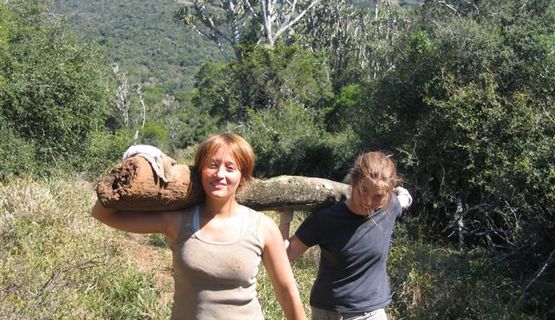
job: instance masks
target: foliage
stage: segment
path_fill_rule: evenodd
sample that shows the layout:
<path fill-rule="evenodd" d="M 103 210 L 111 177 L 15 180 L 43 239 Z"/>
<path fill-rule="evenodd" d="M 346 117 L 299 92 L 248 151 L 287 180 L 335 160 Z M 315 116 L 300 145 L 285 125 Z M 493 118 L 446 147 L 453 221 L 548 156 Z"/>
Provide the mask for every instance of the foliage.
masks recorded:
<path fill-rule="evenodd" d="M 142 88 L 145 107 L 146 125 L 149 137 L 140 137 L 136 142 L 149 141 L 169 151 L 173 151 L 199 141 L 206 131 L 213 132 L 217 129 L 205 124 L 211 121 L 204 116 L 204 111 L 191 104 L 190 95 L 195 75 L 203 61 L 219 61 L 223 58 L 208 42 L 201 38 L 191 29 L 185 28 L 174 18 L 174 14 L 181 4 L 174 1 L 166 0 L 153 3 L 141 1 L 101 1 L 55 0 L 53 10 L 66 16 L 71 26 L 83 41 L 100 47 L 110 64 L 117 63 L 130 88 Z M 129 106 L 129 127 L 140 131 L 142 120 L 142 107 L 135 92 L 128 92 Z M 108 126 L 111 132 L 127 126 L 122 126 L 120 115 L 112 111 Z M 167 132 L 153 139 L 149 127 L 158 126 L 157 132 Z M 130 132 L 129 139 L 133 137 L 134 132 Z"/>
<path fill-rule="evenodd" d="M 297 47 L 261 47 L 244 48 L 244 54 L 242 59 L 229 64 L 205 64 L 197 76 L 193 101 L 194 105 L 203 109 L 208 109 L 213 116 L 220 116 L 227 121 L 247 121 L 245 107 L 257 110 L 269 108 L 278 108 L 283 104 L 290 102 L 298 102 L 310 107 L 317 107 L 331 96 L 330 78 L 325 65 L 320 57 Z"/>
<path fill-rule="evenodd" d="M 82 173 L 91 181 L 95 181 L 107 172 L 121 159 L 123 154 L 131 143 L 131 131 L 120 130 L 118 132 L 112 133 L 105 131 L 96 132 L 90 136 L 91 138 L 85 150 L 86 156 L 86 160 L 81 165 Z"/>
<path fill-rule="evenodd" d="M 192 0 L 181 7 L 176 16 L 187 26 L 195 31 L 204 38 L 212 42 L 220 51 L 228 62 L 233 60 L 242 60 L 244 46 L 262 43 L 273 47 L 278 41 L 287 42 L 285 38 L 294 33 L 294 26 L 300 22 L 311 9 L 319 5 L 320 0 L 300 0 L 292 3 L 273 0 L 260 1 L 252 0 L 239 0 L 232 2 L 217 0 Z"/>
<path fill-rule="evenodd" d="M 469 241 L 480 232 L 482 241 L 498 244 L 501 237 L 501 243 L 514 245 L 521 229 L 517 227 L 523 220 L 539 214 L 550 222 L 548 212 L 552 211 L 554 192 L 549 158 L 553 145 L 553 120 L 545 116 L 552 109 L 554 73 L 553 34 L 547 26 L 553 18 L 553 6 L 544 8 L 545 17 L 537 20 L 533 4 L 539 5 L 540 1 L 521 6 L 516 1 L 509 4 L 497 3 L 480 6 L 480 14 L 464 11 L 465 16 L 455 15 L 450 10 L 430 3 L 422 8 L 418 21 L 396 51 L 396 68 L 372 87 L 370 105 L 386 107 L 382 122 L 404 129 L 391 134 L 368 131 L 375 147 L 387 141 L 403 155 L 401 162 L 418 197 L 416 210 L 426 222 L 422 226 L 430 229 L 426 234 L 438 234 L 455 212 L 455 199 L 458 193 L 464 202 L 469 221 L 478 221 L 473 225 L 467 224 Z M 533 35 L 530 42 L 522 43 L 522 36 L 514 37 L 515 30 Z M 493 14 L 519 18 L 511 21 L 483 18 Z M 526 76 L 537 73 L 538 77 Z M 524 51 L 535 54 L 520 54 Z"/>
<path fill-rule="evenodd" d="M 139 142 L 142 144 L 147 144 L 157 146 L 162 149 L 167 149 L 168 141 L 168 135 L 165 129 L 159 125 L 151 123 L 142 128 L 140 132 L 141 136 L 141 140 Z"/>
<path fill-rule="evenodd" d="M 523 297 L 521 289 L 518 283 L 511 279 L 509 275 L 490 259 L 486 251 L 477 249 L 464 254 L 447 248 L 440 248 L 424 245 L 400 243 L 392 247 L 389 263 L 390 280 L 394 294 L 394 301 L 389 312 L 399 319 L 484 319 L 541 319 L 541 313 L 536 310 L 527 310 L 525 304 L 520 302 Z"/>
<path fill-rule="evenodd" d="M 335 134 L 326 132 L 315 120 L 315 113 L 300 104 L 290 103 L 278 108 L 256 111 L 251 109 L 249 113 L 250 123 L 240 132 L 252 145 L 257 156 L 256 175 L 269 177 L 283 174 L 292 175 L 298 175 L 315 176 L 340 180 L 347 174 L 347 170 L 356 155 L 353 147 L 356 145 L 356 136 L 351 132 L 347 131 Z"/>
<path fill-rule="evenodd" d="M 312 51 L 319 51 L 324 53 L 332 76 L 333 87 L 336 92 L 343 86 L 360 82 L 367 78 L 377 78 L 394 67 L 392 59 L 395 41 L 403 34 L 410 24 L 409 10 L 403 10 L 387 1 L 378 3 L 373 10 L 365 10 L 350 1 L 343 1 L 323 0 L 321 5 L 311 11 L 298 27 L 293 42 Z M 369 3 L 374 1 L 364 1 Z"/>
<path fill-rule="evenodd" d="M 254 47 L 250 50 L 245 49 L 243 59 L 232 66 L 238 77 L 245 80 L 241 83 L 247 87 L 248 95 L 246 105 L 254 109 L 261 109 L 277 107 L 288 101 L 295 101 L 310 107 L 316 107 L 331 96 L 330 75 L 322 58 L 298 47 L 291 46 L 287 47 L 278 46 L 276 47 Z"/>
<path fill-rule="evenodd" d="M 232 119 L 236 118 L 239 111 L 239 95 L 237 85 L 235 79 L 235 75 L 227 63 L 204 63 L 196 76 L 195 83 L 195 91 L 192 92 L 192 104 L 204 112 L 208 112 L 212 117 L 219 117 L 216 119 Z"/>
<path fill-rule="evenodd" d="M 151 85 L 160 85 L 165 88 L 166 93 L 187 89 L 191 89 L 194 75 L 197 71 L 202 60 L 220 60 L 221 56 L 214 48 L 201 38 L 192 30 L 184 27 L 174 19 L 174 14 L 180 5 L 174 0 L 167 0 L 152 2 L 122 0 L 108 1 L 54 0 L 54 11 L 66 15 L 72 27 L 79 35 L 83 41 L 101 46 L 110 63 L 119 63 L 129 76 L 130 83 L 138 83 L 146 88 Z"/>
<path fill-rule="evenodd" d="M 3 80 L 0 89 L 0 115 L 18 139 L 23 139 L 33 146 L 35 159 L 43 164 L 62 163 L 74 158 L 77 160 L 84 155 L 82 144 L 88 141 L 92 132 L 101 128 L 106 117 L 110 96 L 105 70 L 99 62 L 99 58 L 94 51 L 80 44 L 69 34 L 61 21 L 45 13 L 43 8 L 36 2 L 21 4 L 15 1 L 7 4 L 2 4 L 3 10 L 13 10 L 13 19 L 7 26 L 7 41 L 4 49 L 0 51 L 0 68 Z M 7 150 L 13 154 L 19 151 Z"/>
<path fill-rule="evenodd" d="M 32 173 L 36 171 L 35 152 L 35 146 L 24 139 L 18 136 L 14 130 L 9 127 L 11 126 L 0 117 L 0 136 L 7 137 L 0 141 L 0 168 L 0 180 L 3 180 L 12 175 L 18 176 L 19 175 Z"/>
<path fill-rule="evenodd" d="M 175 120 L 171 127 L 170 138 L 172 145 L 172 150 L 186 149 L 186 148 L 194 146 L 212 134 L 219 131 L 219 121 L 220 117 L 210 115 L 208 111 L 199 107 L 191 106 L 191 107 L 182 109 L 181 112 L 175 115 Z"/>

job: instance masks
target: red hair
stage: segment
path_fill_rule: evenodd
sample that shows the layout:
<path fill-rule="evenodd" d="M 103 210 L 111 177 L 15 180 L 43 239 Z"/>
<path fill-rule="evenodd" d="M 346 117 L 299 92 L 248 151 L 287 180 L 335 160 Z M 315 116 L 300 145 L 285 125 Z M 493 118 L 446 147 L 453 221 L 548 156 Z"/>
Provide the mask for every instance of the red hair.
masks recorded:
<path fill-rule="evenodd" d="M 238 166 L 241 173 L 241 186 L 251 181 L 253 177 L 255 158 L 253 150 L 250 144 L 243 138 L 235 134 L 224 134 L 213 135 L 204 140 L 199 146 L 195 155 L 195 167 L 200 176 L 202 168 L 206 167 L 216 152 L 222 148 L 229 148 Z"/>

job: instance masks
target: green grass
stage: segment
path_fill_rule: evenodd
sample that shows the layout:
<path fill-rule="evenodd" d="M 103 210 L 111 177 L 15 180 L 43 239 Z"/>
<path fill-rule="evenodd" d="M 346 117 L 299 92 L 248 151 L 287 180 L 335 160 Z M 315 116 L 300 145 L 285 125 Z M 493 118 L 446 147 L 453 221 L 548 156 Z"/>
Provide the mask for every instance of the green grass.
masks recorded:
<path fill-rule="evenodd" d="M 144 270 L 134 255 L 146 248 L 154 255 L 146 258 L 142 264 L 150 264 L 153 259 L 160 259 L 166 268 L 171 268 L 171 261 L 167 255 L 164 239 L 158 236 L 149 236 L 140 244 L 134 243 L 127 234 L 109 229 L 88 216 L 95 199 L 92 185 L 81 180 L 64 177 L 39 180 L 27 178 L 10 180 L 0 184 L 0 318 L 7 314 L 9 319 L 169 319 L 171 304 L 171 286 L 161 284 L 157 279 L 159 269 Z M 549 319 L 555 311 L 545 294 L 524 296 L 519 282 L 509 277 L 488 255 L 486 251 L 477 249 L 464 254 L 448 248 L 396 238 L 392 247 L 388 265 L 394 302 L 387 310 L 392 319 Z M 308 304 L 311 285 L 316 275 L 318 250 L 313 248 L 294 263 L 293 268 L 307 314 L 311 314 Z M 258 287 L 259 298 L 267 319 L 284 319 L 265 271 L 261 265 Z M 302 217 L 295 217 L 292 231 L 296 229 Z M 400 224 L 395 234 L 402 235 L 404 226 Z M 545 287 L 552 293 L 552 284 L 547 283 Z"/>
<path fill-rule="evenodd" d="M 169 317 L 168 308 L 159 307 L 160 291 L 154 287 L 152 276 L 139 271 L 126 254 L 126 248 L 119 247 L 112 239 L 118 235 L 90 218 L 88 214 L 94 200 L 91 184 L 69 179 L 59 179 L 36 181 L 29 179 L 16 179 L 0 185 L 0 315 L 9 315 L 10 319 L 163 319 Z"/>
<path fill-rule="evenodd" d="M 305 309 L 307 316 L 310 316 L 310 310 L 309 301 L 310 291 L 313 282 L 316 277 L 318 262 L 318 248 L 310 248 L 306 253 L 295 261 L 292 266 L 295 277 Z M 266 319 L 283 319 L 283 314 L 276 298 L 270 281 L 262 264 L 261 266 L 257 286 L 259 298 Z M 291 233 L 292 235 L 302 220 L 302 214 L 296 214 L 292 222 Z M 277 224 L 278 220 L 277 215 L 272 212 L 267 213 Z"/>

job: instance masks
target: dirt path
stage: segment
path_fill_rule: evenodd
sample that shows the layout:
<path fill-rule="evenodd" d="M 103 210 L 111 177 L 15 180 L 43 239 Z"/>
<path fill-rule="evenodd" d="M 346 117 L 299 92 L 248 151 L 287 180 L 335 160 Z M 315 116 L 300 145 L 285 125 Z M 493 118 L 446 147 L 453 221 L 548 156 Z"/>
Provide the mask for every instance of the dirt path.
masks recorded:
<path fill-rule="evenodd" d="M 172 302 L 173 289 L 172 264 L 171 249 L 158 247 L 149 244 L 149 235 L 129 234 L 124 238 L 119 238 L 117 241 L 127 248 L 129 248 L 130 253 L 139 269 L 143 272 L 152 275 L 156 286 L 162 294 L 162 303 L 167 304 Z"/>

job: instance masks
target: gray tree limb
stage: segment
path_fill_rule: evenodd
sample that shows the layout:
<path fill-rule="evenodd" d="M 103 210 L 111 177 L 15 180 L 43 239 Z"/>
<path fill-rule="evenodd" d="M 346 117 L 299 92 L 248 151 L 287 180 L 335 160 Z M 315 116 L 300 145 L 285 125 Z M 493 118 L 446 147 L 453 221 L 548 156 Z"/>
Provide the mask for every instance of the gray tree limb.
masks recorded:
<path fill-rule="evenodd" d="M 202 186 L 195 169 L 185 165 L 174 165 L 166 174 L 169 182 L 165 183 L 156 176 L 148 161 L 141 157 L 132 157 L 121 162 L 112 169 L 98 184 L 96 189 L 98 198 L 104 206 L 125 210 L 154 211 L 179 209 L 193 206 L 202 202 L 204 198 Z M 237 195 L 238 202 L 256 210 L 266 211 L 270 210 L 277 211 L 297 210 L 312 211 L 322 207 L 347 198 L 350 193 L 350 185 L 321 178 L 298 176 L 279 176 L 267 179 L 256 179 L 243 188 Z"/>

